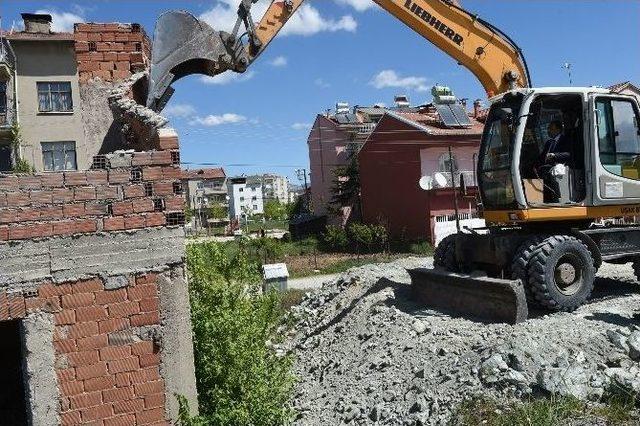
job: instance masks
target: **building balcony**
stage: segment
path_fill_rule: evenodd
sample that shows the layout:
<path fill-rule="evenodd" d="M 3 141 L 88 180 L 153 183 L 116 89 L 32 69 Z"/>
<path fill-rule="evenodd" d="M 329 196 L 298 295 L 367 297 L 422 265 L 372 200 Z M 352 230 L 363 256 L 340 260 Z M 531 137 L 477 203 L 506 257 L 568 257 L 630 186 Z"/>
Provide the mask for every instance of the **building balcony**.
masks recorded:
<path fill-rule="evenodd" d="M 435 172 L 425 177 L 427 178 L 422 180 L 423 185 L 423 189 L 428 190 L 452 188 L 454 183 L 456 187 L 460 188 L 460 180 L 463 175 L 465 184 L 468 187 L 477 186 L 477 181 L 475 171 L 468 171 L 462 170 L 453 173 L 449 172 Z"/>

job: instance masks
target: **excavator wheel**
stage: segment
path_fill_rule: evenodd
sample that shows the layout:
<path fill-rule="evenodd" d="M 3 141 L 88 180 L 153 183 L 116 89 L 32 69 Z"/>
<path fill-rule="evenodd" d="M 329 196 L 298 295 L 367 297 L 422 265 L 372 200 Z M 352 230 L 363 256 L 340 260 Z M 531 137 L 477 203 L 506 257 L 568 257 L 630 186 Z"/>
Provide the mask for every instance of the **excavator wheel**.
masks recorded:
<path fill-rule="evenodd" d="M 545 308 L 555 311 L 563 311 L 570 312 L 582 305 L 590 296 L 594 286 L 595 270 L 593 258 L 587 246 L 575 237 L 564 235 L 556 235 L 545 238 L 537 244 L 533 251 L 529 271 L 529 283 L 535 300 Z"/>
<path fill-rule="evenodd" d="M 455 255 L 455 234 L 446 237 L 438 244 L 434 252 L 434 266 L 443 268 L 447 271 L 452 272 L 459 272 L 459 267 Z"/>
<path fill-rule="evenodd" d="M 536 303 L 533 291 L 529 283 L 529 274 L 530 262 L 533 256 L 535 249 L 544 238 L 540 236 L 535 236 L 528 239 L 520 245 L 515 254 L 511 266 L 511 275 L 512 279 L 519 279 L 524 287 L 528 304 L 534 304 Z"/>

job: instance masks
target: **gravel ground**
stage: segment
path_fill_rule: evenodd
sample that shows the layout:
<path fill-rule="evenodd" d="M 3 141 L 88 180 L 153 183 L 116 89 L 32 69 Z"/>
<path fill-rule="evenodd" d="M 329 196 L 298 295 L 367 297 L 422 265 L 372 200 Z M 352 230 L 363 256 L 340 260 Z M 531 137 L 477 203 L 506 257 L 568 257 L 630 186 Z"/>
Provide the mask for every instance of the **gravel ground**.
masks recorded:
<path fill-rule="evenodd" d="M 486 395 L 502 399 L 552 392 L 596 401 L 613 381 L 640 392 L 640 322 L 633 318 L 634 311 L 640 308 L 640 289 L 629 265 L 603 265 L 599 272 L 592 301 L 573 313 L 546 314 L 534 311 L 530 320 L 517 325 L 488 324 L 425 309 L 411 301 L 407 268 L 429 266 L 432 259 L 409 258 L 386 264 L 370 265 L 350 270 L 311 295 L 293 311 L 299 322 L 289 343 L 297 358 L 295 369 L 299 378 L 293 403 L 298 414 L 297 425 L 372 424 L 388 425 L 405 424 L 442 424 L 448 422 L 460 401 L 475 395 Z"/>

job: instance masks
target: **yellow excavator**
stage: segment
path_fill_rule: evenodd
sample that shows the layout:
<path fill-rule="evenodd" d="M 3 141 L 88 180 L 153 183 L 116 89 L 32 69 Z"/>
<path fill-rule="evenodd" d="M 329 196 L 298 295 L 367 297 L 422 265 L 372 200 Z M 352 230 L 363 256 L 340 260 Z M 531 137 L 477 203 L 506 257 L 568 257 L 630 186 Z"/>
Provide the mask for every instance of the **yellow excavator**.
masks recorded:
<path fill-rule="evenodd" d="M 588 300 L 593 289 L 596 270 L 605 261 L 613 263 L 633 262 L 636 275 L 640 275 L 640 229 L 635 220 L 640 214 L 640 112 L 636 99 L 599 88 L 556 87 L 533 88 L 524 56 L 515 42 L 494 26 L 450 0 L 372 0 L 470 70 L 484 87 L 490 102 L 476 168 L 481 211 L 486 223 L 484 228 L 462 229 L 443 240 L 435 250 L 433 269 L 422 268 L 409 271 L 417 298 L 429 306 L 467 314 L 482 320 L 516 323 L 527 319 L 529 306 L 537 305 L 551 311 L 572 311 Z M 250 7 L 259 0 L 240 0 L 237 23 L 231 32 L 218 31 L 186 12 L 168 12 L 159 18 L 154 37 L 147 106 L 157 111 L 162 110 L 172 93 L 171 84 L 184 76 L 197 73 L 214 76 L 226 71 L 243 72 L 256 60 L 305 0 L 273 1 L 260 21 L 254 24 Z M 460 188 L 463 192 L 468 183 L 461 178 Z"/>

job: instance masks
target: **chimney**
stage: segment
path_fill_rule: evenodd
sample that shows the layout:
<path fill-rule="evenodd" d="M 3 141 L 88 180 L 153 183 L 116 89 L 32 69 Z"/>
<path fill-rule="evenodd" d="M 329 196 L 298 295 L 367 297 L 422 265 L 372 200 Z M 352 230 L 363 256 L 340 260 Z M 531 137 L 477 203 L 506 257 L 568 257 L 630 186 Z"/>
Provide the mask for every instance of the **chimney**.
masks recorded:
<path fill-rule="evenodd" d="M 482 102 L 480 99 L 476 99 L 473 104 L 474 110 L 473 116 L 474 118 L 478 118 L 480 111 L 482 107 Z"/>
<path fill-rule="evenodd" d="M 21 15 L 23 19 L 25 30 L 25 32 L 30 33 L 51 34 L 51 29 L 52 17 L 48 14 L 39 14 L 23 13 Z"/>
<path fill-rule="evenodd" d="M 394 103 L 397 109 L 398 108 L 406 108 L 410 107 L 410 101 L 407 95 L 396 95 L 394 98 Z"/>

